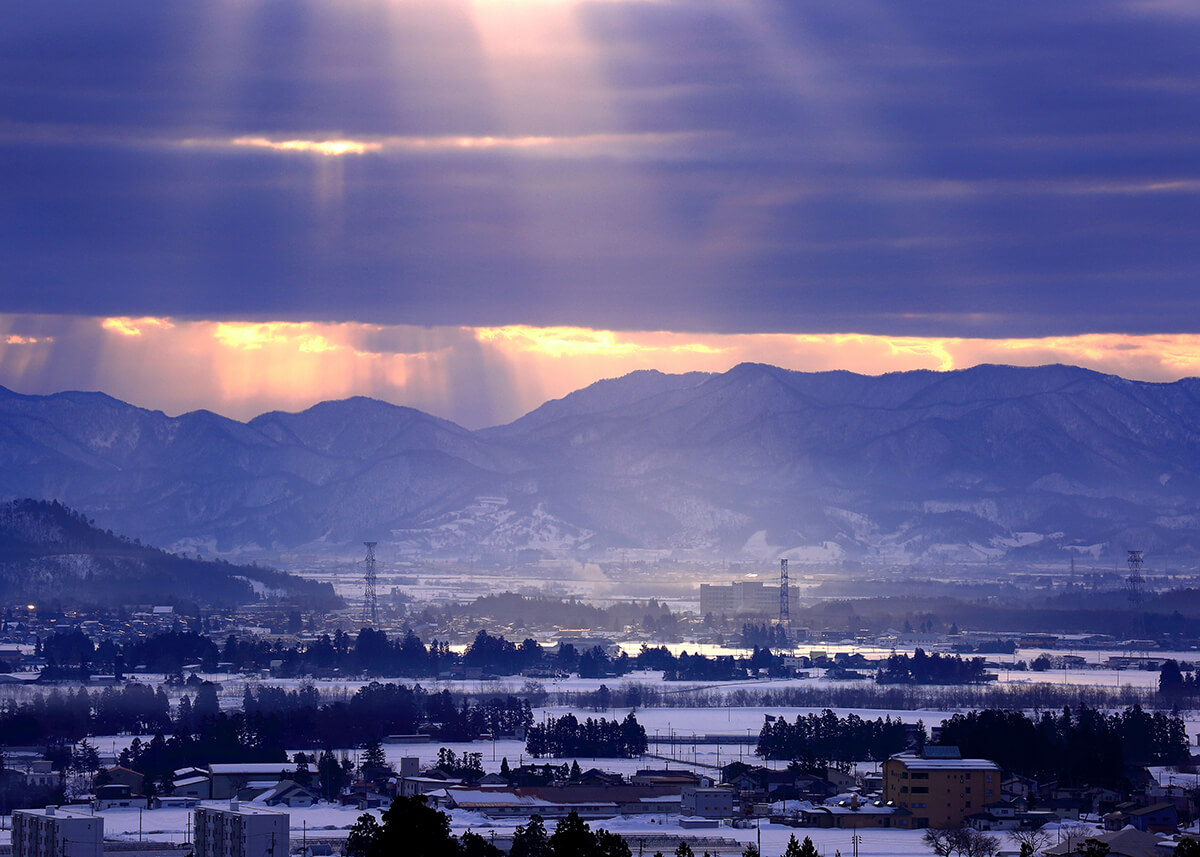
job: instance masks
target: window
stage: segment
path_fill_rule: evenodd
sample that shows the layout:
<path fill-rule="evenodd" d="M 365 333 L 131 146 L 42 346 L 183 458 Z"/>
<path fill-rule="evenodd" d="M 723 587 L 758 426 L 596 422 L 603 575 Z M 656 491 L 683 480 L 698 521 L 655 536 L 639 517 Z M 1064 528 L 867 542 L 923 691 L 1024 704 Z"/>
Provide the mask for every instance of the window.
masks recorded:
<path fill-rule="evenodd" d="M 912 779 L 928 780 L 929 774 L 926 772 L 914 772 L 912 775 Z"/>
<path fill-rule="evenodd" d="M 930 791 L 928 787 L 919 786 L 915 786 L 910 790 L 914 794 L 926 794 Z"/>
<path fill-rule="evenodd" d="M 926 803 L 922 802 L 917 803 L 915 801 L 911 806 L 911 808 L 926 808 Z"/>
<path fill-rule="evenodd" d="M 971 788 L 972 787 L 968 786 L 965 789 L 965 793 L 967 794 L 971 794 Z"/>
<path fill-rule="evenodd" d="M 902 786 L 900 789 L 900 793 L 905 794 L 909 793 L 909 788 L 906 786 Z"/>

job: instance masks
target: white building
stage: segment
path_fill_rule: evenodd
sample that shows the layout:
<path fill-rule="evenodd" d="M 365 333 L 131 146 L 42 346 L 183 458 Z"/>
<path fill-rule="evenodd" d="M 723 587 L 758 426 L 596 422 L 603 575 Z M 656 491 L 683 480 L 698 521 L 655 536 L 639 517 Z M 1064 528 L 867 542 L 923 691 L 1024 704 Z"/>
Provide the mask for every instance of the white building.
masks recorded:
<path fill-rule="evenodd" d="M 195 811 L 195 857 L 289 857 L 289 814 L 257 807 L 241 807 L 236 800 L 230 802 L 230 808 L 198 807 Z"/>
<path fill-rule="evenodd" d="M 700 584 L 700 611 L 702 616 L 711 613 L 715 616 L 742 614 L 753 614 L 769 617 L 777 616 L 779 611 L 779 586 L 766 586 L 762 581 L 735 581 L 728 586 Z M 789 586 L 789 610 L 799 610 L 799 590 Z"/>
<path fill-rule="evenodd" d="M 12 817 L 12 857 L 103 857 L 103 818 L 58 809 L 52 805 L 42 809 L 14 810 Z"/>
<path fill-rule="evenodd" d="M 683 816 L 721 819 L 732 818 L 734 814 L 734 792 L 732 788 L 724 787 L 703 787 L 685 786 L 681 792 L 681 806 L 680 811 Z"/>

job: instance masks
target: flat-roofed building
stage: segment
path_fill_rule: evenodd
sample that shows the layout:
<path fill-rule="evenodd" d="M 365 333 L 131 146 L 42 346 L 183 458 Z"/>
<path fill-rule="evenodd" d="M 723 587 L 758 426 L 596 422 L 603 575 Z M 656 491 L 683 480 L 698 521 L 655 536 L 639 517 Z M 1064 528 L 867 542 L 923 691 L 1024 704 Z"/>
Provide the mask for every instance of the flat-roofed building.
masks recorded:
<path fill-rule="evenodd" d="M 683 816 L 717 819 L 725 819 L 732 818 L 734 813 L 735 793 L 732 787 L 704 787 L 686 786 L 681 790 L 680 801 L 680 811 Z"/>
<path fill-rule="evenodd" d="M 779 609 L 779 586 L 766 586 L 762 581 L 736 581 L 727 586 L 707 584 L 700 584 L 700 615 L 712 614 L 716 616 L 740 614 L 751 614 L 767 616 L 777 616 Z M 789 588 L 790 609 L 799 610 L 799 594 L 797 589 Z"/>
<path fill-rule="evenodd" d="M 886 804 L 907 810 L 912 816 L 895 818 L 896 826 L 915 828 L 956 828 L 961 826 L 967 817 L 980 812 L 985 804 L 995 801 L 1000 795 L 1001 772 L 999 767 L 988 759 L 962 759 L 956 747 L 927 746 L 923 753 L 907 752 L 894 755 L 883 764 L 884 796 Z"/>
<path fill-rule="evenodd" d="M 11 843 L 13 857 L 103 857 L 103 818 L 48 806 L 43 809 L 15 810 L 12 815 Z"/>
<path fill-rule="evenodd" d="M 228 808 L 198 807 L 195 811 L 195 857 L 289 857 L 289 817 L 287 813 L 256 807 L 246 807 L 233 800 Z"/>

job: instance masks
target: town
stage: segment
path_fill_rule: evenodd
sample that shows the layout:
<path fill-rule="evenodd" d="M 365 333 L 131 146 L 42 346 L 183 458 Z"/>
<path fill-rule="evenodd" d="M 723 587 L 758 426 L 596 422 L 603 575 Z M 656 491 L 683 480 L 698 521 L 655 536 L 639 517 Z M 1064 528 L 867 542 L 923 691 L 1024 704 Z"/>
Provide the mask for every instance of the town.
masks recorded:
<path fill-rule="evenodd" d="M 466 645 L 423 640 L 411 629 L 342 631 L 350 613 L 325 617 L 267 604 L 223 615 L 183 616 L 168 608 L 60 612 L 35 606 L 9 611 L 3 624 L 0 809 L 11 816 L 11 849 L 17 857 L 90 857 L 127 850 L 204 855 L 339 854 L 368 857 L 429 837 L 429 854 L 794 854 L 1095 855 L 1187 855 L 1197 844 L 1197 672 L 1173 635 L 1122 646 L 1106 634 L 1001 634 L 932 626 L 845 641 L 772 619 L 762 597 L 747 610 L 726 604 L 720 626 L 736 629 L 743 647 L 621 642 L 606 628 L 555 630 L 548 623 L 518 644 L 480 628 Z M 674 633 L 705 633 L 702 617 L 673 616 Z"/>

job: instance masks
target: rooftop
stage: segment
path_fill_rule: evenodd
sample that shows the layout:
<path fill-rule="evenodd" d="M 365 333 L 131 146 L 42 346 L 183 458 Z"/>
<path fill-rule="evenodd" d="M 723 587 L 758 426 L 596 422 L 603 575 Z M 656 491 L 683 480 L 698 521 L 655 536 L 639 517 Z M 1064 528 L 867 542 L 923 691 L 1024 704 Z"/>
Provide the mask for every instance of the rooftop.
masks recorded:
<path fill-rule="evenodd" d="M 990 760 L 957 758 L 945 759 L 940 758 L 934 759 L 924 758 L 914 753 L 909 752 L 893 755 L 890 759 L 902 762 L 907 769 L 913 771 L 1000 771 L 1000 767 Z"/>

